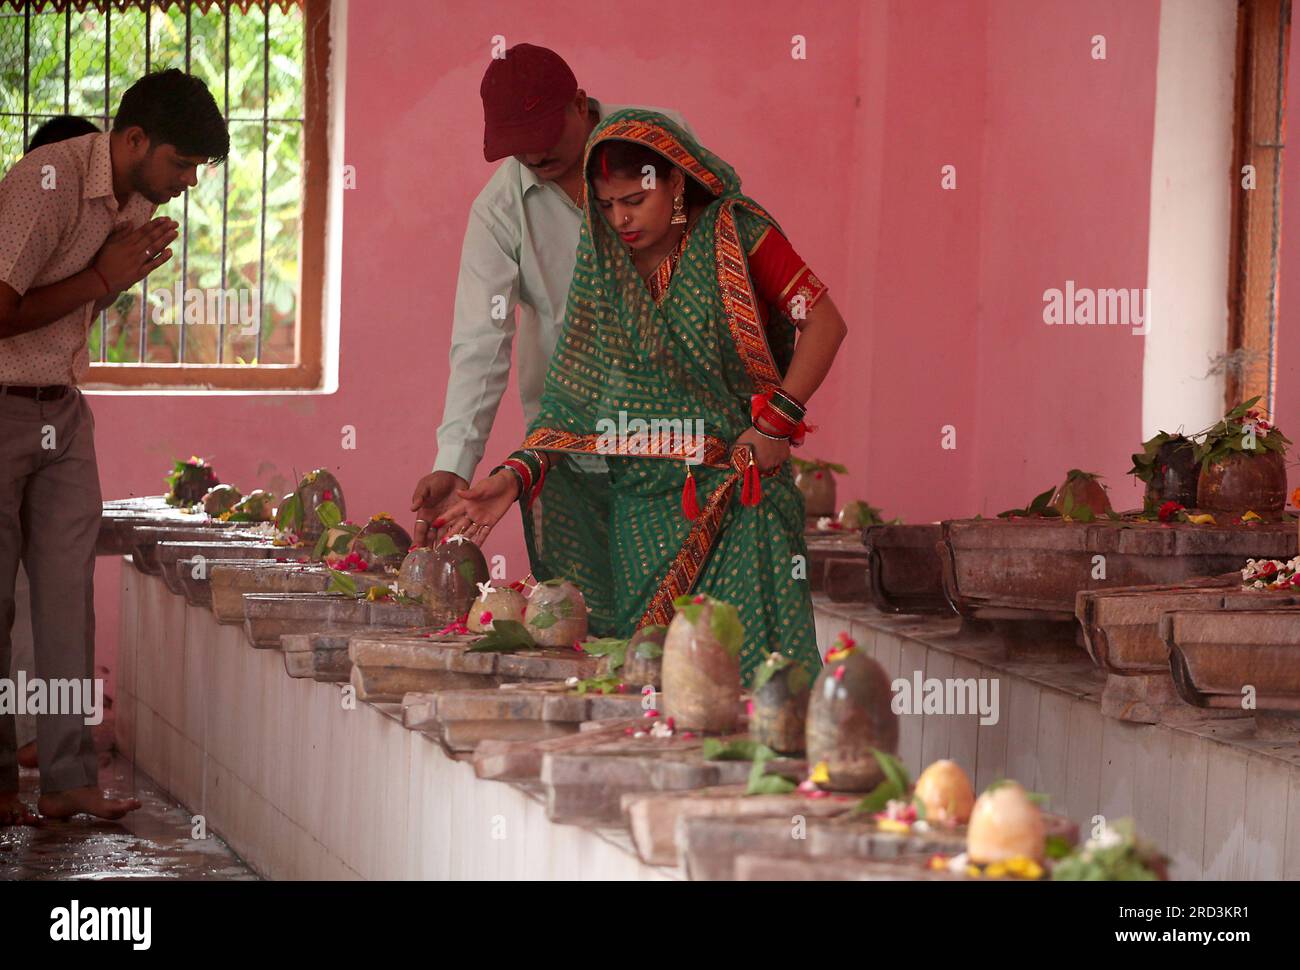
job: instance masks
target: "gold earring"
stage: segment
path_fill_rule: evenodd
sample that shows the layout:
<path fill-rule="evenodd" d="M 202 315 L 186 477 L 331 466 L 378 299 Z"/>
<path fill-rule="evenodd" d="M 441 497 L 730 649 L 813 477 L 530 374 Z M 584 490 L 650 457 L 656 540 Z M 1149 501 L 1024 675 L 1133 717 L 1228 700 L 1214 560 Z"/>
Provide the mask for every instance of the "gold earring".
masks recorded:
<path fill-rule="evenodd" d="M 684 194 L 680 193 L 673 199 L 673 212 L 670 221 L 670 225 L 684 225 L 687 221 L 684 202 Z"/>

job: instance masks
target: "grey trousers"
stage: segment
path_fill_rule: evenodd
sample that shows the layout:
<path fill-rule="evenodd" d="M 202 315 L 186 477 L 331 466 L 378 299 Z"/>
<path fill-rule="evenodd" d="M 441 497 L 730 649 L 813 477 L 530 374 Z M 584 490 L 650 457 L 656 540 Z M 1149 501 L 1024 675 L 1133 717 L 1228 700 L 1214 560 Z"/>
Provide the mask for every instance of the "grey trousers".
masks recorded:
<path fill-rule="evenodd" d="M 9 675 L 16 683 L 20 677 L 20 671 L 29 680 L 34 677 L 33 660 L 34 649 L 30 605 L 30 586 L 25 570 L 20 563 L 15 589 L 15 619 L 11 629 L 11 658 Z M 16 742 L 19 749 L 36 740 L 35 716 L 29 713 L 16 715 Z"/>
<path fill-rule="evenodd" d="M 55 401 L 40 401 L 0 394 L 0 675 L 11 670 L 11 632 L 16 614 L 15 583 L 20 559 L 28 574 L 33 635 L 32 675 L 45 683 L 93 679 L 94 633 L 93 574 L 102 503 L 94 445 L 94 420 L 85 398 L 76 390 Z M 42 792 L 55 792 L 97 784 L 98 770 L 92 735 L 84 712 L 42 713 L 35 719 Z M 15 720 L 12 713 L 0 714 L 0 791 L 18 790 Z"/>

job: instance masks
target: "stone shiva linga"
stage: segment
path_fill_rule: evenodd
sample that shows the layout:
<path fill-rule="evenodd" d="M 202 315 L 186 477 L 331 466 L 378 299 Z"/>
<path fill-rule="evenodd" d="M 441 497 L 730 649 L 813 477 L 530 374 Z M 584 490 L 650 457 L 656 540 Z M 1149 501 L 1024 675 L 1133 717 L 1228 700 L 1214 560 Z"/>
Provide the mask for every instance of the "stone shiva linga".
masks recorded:
<path fill-rule="evenodd" d="M 913 794 L 923 807 L 925 820 L 931 824 L 954 826 L 964 825 L 969 822 L 975 801 L 974 790 L 969 778 L 963 769 L 952 760 L 941 759 L 928 766 L 916 781 Z"/>
<path fill-rule="evenodd" d="M 992 784 L 976 801 L 970 815 L 967 832 L 967 853 L 971 862 L 980 865 L 1004 863 L 1020 857 L 1040 864 L 1044 861 L 1046 846 L 1046 826 L 1040 809 L 1029 797 L 1021 785 L 1011 781 Z"/>
<path fill-rule="evenodd" d="M 657 689 L 662 688 L 662 663 L 667 626 L 660 624 L 649 624 L 636 631 L 629 641 L 624 657 L 621 676 L 627 683 L 642 686 L 651 686 Z"/>
<path fill-rule="evenodd" d="M 803 665 L 780 653 L 772 652 L 758 668 L 755 675 L 749 723 L 750 736 L 756 743 L 765 745 L 780 754 L 795 754 L 803 751 L 806 741 L 806 722 L 812 677 Z"/>
<path fill-rule="evenodd" d="M 488 582 L 489 573 L 486 561 L 479 547 L 462 535 L 452 535 L 436 546 L 412 549 L 405 557 L 399 570 L 397 585 L 403 594 L 418 600 L 433 611 L 437 620 L 447 623 L 466 615 L 478 594 L 478 584 Z"/>
<path fill-rule="evenodd" d="M 883 780 L 883 771 L 874 751 L 896 754 L 899 729 L 898 715 L 893 712 L 890 679 L 880 664 L 857 649 L 854 640 L 842 632 L 837 643 L 826 656 L 826 661 L 812 689 L 808 710 L 806 736 L 806 758 L 810 764 L 826 763 L 827 787 L 837 791 L 870 791 Z"/>
<path fill-rule="evenodd" d="M 665 633 L 662 662 L 663 710 L 667 718 L 672 719 L 677 730 L 721 734 L 734 732 L 739 724 L 740 653 L 744 640 L 744 631 L 736 607 L 703 594 L 687 594 L 673 601 L 677 611 Z"/>
<path fill-rule="evenodd" d="M 166 500 L 169 505 L 188 507 L 200 503 L 210 489 L 220 484 L 214 470 L 204 459 L 194 456 L 185 461 L 176 461 L 171 472 L 165 477 L 169 487 Z"/>
<path fill-rule="evenodd" d="M 518 585 L 494 586 L 489 582 L 478 583 L 479 594 L 470 606 L 466 625 L 471 632 L 484 633 L 493 629 L 493 623 L 499 620 L 523 623 L 527 606 L 527 600 Z"/>
<path fill-rule="evenodd" d="M 585 639 L 588 633 L 588 610 L 583 595 L 575 584 L 566 579 L 554 578 L 539 583 L 530 591 L 524 616 L 525 627 L 540 647 L 565 648 Z"/>
<path fill-rule="evenodd" d="M 791 459 L 797 471 L 796 486 L 804 497 L 806 517 L 810 519 L 835 515 L 836 505 L 836 486 L 834 474 L 847 474 L 847 468 L 842 465 L 822 460 L 809 461 L 796 458 Z"/>
<path fill-rule="evenodd" d="M 326 527 L 319 515 L 319 507 L 327 501 L 337 507 L 339 520 L 347 520 L 347 508 L 342 489 L 336 477 L 326 469 L 319 468 L 305 474 L 294 492 L 284 498 L 276 515 L 276 525 L 280 530 L 296 534 L 301 542 L 313 545 Z"/>

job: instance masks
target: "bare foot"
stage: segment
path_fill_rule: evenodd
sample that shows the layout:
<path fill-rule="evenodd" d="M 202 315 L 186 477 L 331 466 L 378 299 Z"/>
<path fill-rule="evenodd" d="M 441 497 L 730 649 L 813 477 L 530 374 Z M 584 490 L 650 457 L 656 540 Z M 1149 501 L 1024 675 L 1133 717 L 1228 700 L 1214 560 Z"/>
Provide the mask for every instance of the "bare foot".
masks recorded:
<path fill-rule="evenodd" d="M 36 742 L 32 742 L 18 749 L 17 756 L 18 765 L 23 768 L 34 769 L 38 768 L 38 759 Z"/>
<path fill-rule="evenodd" d="M 101 789 L 91 786 L 52 793 L 42 793 L 38 800 L 38 811 L 44 817 L 54 819 L 67 819 L 82 812 L 102 819 L 115 820 L 141 807 L 141 801 L 134 799 L 110 799 Z"/>
<path fill-rule="evenodd" d="M 28 809 L 26 803 L 22 801 L 17 792 L 0 792 L 0 827 L 15 825 L 35 825 L 39 820 Z"/>

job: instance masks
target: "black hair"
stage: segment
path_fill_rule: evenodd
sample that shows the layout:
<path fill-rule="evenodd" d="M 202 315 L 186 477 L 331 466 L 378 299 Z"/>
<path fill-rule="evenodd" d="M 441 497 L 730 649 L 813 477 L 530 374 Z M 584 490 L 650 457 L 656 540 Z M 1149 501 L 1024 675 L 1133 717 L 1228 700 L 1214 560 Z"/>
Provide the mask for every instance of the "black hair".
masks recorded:
<path fill-rule="evenodd" d="M 153 145 L 171 144 L 180 155 L 205 157 L 211 164 L 223 161 L 229 153 L 229 136 L 226 122 L 207 87 L 199 78 L 174 68 L 141 76 L 122 96 L 113 125 L 113 131 L 122 131 L 131 126 L 141 127 Z"/>
<path fill-rule="evenodd" d="M 593 149 L 588 160 L 587 176 L 590 181 L 606 172 L 626 178 L 642 179 L 646 165 L 654 170 L 656 183 L 665 182 L 675 166 L 670 160 L 658 152 L 638 143 L 615 139 L 610 139 L 602 142 Z M 715 196 L 688 173 L 684 172 L 686 201 L 691 205 L 708 205 Z"/>
<path fill-rule="evenodd" d="M 79 116 L 64 115 L 52 118 L 43 123 L 34 133 L 26 150 L 28 153 L 37 148 L 47 145 L 94 133 L 100 133 L 100 128 L 92 122 Z"/>

